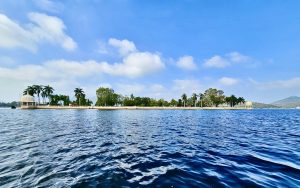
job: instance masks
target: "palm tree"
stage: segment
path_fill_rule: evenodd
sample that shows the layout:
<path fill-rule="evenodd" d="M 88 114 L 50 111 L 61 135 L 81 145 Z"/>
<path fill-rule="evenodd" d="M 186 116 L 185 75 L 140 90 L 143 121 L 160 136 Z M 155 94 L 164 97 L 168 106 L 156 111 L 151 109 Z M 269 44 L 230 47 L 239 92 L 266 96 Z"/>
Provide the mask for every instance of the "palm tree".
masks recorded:
<path fill-rule="evenodd" d="M 237 100 L 238 104 L 245 103 L 245 99 L 242 97 L 238 97 Z"/>
<path fill-rule="evenodd" d="M 192 95 L 192 100 L 194 104 L 195 108 L 196 107 L 197 99 L 197 95 L 198 94 L 194 93 Z"/>
<path fill-rule="evenodd" d="M 44 89 L 43 87 L 41 94 L 41 96 L 43 100 L 43 104 L 45 104 L 45 99 L 47 96 L 47 94 L 45 90 Z"/>
<path fill-rule="evenodd" d="M 33 86 L 29 86 L 24 90 L 23 94 L 26 95 L 27 94 L 33 96 L 35 96 L 33 95 L 37 92 L 35 92 L 35 88 Z"/>
<path fill-rule="evenodd" d="M 43 91 L 44 92 L 42 92 L 45 97 L 48 97 L 49 101 L 50 104 L 51 98 L 52 93 L 53 95 L 54 90 L 51 86 L 47 85 L 48 86 L 44 86 Z"/>
<path fill-rule="evenodd" d="M 32 87 L 34 88 L 36 95 L 37 93 L 38 99 L 38 104 L 40 104 L 40 95 L 43 89 L 43 86 L 39 85 L 33 85 Z"/>
<path fill-rule="evenodd" d="M 204 94 L 200 93 L 199 94 L 199 99 L 201 103 L 201 109 L 203 106 L 203 102 Z"/>
<path fill-rule="evenodd" d="M 188 96 L 184 93 L 181 97 L 184 104 L 184 108 L 186 105 L 187 97 Z"/>
<path fill-rule="evenodd" d="M 77 103 L 80 107 L 81 104 L 80 99 L 83 95 L 84 97 L 84 91 L 80 88 L 75 88 L 74 92 L 75 94 L 75 96 L 77 100 Z"/>

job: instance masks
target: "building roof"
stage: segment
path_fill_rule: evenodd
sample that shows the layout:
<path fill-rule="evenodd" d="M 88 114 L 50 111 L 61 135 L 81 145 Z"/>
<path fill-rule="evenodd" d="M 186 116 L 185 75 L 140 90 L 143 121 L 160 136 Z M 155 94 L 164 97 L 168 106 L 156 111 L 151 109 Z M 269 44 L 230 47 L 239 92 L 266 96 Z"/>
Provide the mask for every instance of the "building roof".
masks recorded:
<path fill-rule="evenodd" d="M 28 95 L 23 95 L 21 98 L 21 102 L 35 102 L 35 100 L 33 96 L 26 94 Z"/>

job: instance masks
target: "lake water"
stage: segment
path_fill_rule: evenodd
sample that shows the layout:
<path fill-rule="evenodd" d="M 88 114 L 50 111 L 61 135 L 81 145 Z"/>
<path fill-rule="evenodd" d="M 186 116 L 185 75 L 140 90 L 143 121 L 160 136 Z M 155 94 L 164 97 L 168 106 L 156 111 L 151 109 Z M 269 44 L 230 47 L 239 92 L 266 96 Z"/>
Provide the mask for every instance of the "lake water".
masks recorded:
<path fill-rule="evenodd" d="M 300 187 L 300 110 L 207 110 L 203 111 L 183 110 L 114 110 L 110 111 L 90 110 L 22 110 L 0 109 L 0 187 L 118 187 L 122 186 L 133 187 L 259 187 Z"/>

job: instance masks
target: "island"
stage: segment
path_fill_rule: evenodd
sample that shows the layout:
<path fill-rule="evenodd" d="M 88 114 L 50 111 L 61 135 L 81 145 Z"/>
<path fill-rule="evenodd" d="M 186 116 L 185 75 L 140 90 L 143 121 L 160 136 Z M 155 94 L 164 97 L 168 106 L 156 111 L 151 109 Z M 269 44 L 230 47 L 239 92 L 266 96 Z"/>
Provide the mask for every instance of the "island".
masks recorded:
<path fill-rule="evenodd" d="M 189 110 L 208 109 L 252 109 L 252 101 L 247 101 L 242 97 L 236 97 L 235 95 L 225 96 L 224 91 L 214 88 L 209 88 L 203 93 L 194 93 L 189 97 L 184 92 L 179 99 L 173 99 L 169 100 L 146 97 L 135 96 L 132 94 L 128 96 L 116 93 L 112 88 L 99 87 L 96 91 L 97 100 L 94 106 L 91 100 L 86 98 L 85 92 L 80 88 L 74 88 L 74 94 L 75 100 L 71 101 L 69 95 L 55 94 L 52 86 L 33 85 L 27 87 L 24 91 L 20 101 L 20 109 L 101 109 L 105 110 L 116 109 L 141 109 L 145 110 L 152 109 L 185 109 Z"/>

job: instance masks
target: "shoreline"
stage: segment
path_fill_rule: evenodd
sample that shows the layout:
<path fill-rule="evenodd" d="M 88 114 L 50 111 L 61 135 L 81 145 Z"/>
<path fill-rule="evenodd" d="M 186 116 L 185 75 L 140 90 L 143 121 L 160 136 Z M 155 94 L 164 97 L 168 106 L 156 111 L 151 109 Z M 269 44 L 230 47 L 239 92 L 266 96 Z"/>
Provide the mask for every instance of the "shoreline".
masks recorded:
<path fill-rule="evenodd" d="M 118 107 L 112 106 L 36 106 L 32 107 L 19 107 L 19 109 L 59 109 L 57 110 L 64 109 L 85 109 L 104 110 L 250 110 L 254 108 L 238 107 L 193 107 L 149 107 L 129 106 L 122 106 Z"/>

